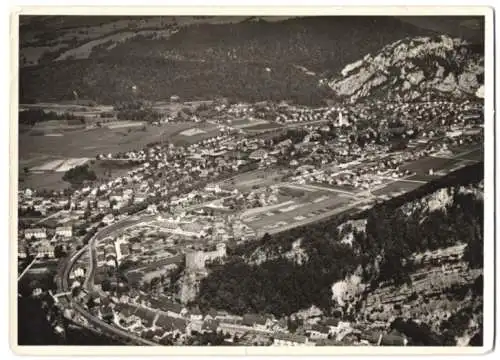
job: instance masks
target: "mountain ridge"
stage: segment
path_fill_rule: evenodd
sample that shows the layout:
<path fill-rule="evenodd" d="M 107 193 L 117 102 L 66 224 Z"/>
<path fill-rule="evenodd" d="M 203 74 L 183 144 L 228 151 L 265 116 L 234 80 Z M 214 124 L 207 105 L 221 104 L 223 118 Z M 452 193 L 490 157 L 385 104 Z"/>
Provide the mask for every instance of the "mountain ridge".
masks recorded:
<path fill-rule="evenodd" d="M 55 101 L 73 99 L 73 90 L 77 90 L 81 97 L 108 104 L 129 99 L 135 96 L 154 101 L 166 100 L 175 94 L 186 100 L 206 99 L 221 96 L 237 101 L 279 101 L 286 98 L 298 103 L 308 105 L 321 105 L 326 101 L 339 98 L 330 86 L 317 86 L 323 79 L 329 84 L 342 70 L 370 54 L 375 54 L 386 46 L 406 38 L 438 36 L 434 31 L 421 28 L 393 17 L 373 16 L 339 16 L 335 17 L 306 17 L 290 18 L 278 21 L 268 21 L 262 17 L 243 18 L 238 22 L 226 23 L 221 20 L 215 24 L 198 23 L 177 28 L 165 36 L 155 36 L 148 24 L 143 24 L 138 36 L 124 37 L 120 39 L 98 42 L 98 46 L 81 52 L 71 51 L 65 56 L 50 56 L 45 64 L 20 68 L 20 102 Z M 130 89 L 134 85 L 140 90 L 133 96 Z M 52 35 L 47 37 L 51 43 L 57 40 Z"/>
<path fill-rule="evenodd" d="M 104 103 L 110 103 L 130 97 L 130 83 L 136 84 L 140 90 L 140 96 L 150 100 L 164 100 L 173 95 L 178 95 L 183 99 L 199 99 L 223 96 L 239 101 L 281 100 L 285 98 L 295 98 L 296 102 L 304 104 L 321 104 L 325 98 L 332 98 L 332 92 L 317 86 L 320 78 L 337 72 L 346 64 L 369 52 L 375 51 L 387 44 L 406 36 L 428 35 L 432 33 L 391 17 L 303 17 L 274 22 L 250 22 L 230 24 L 200 24 L 184 27 L 166 39 L 156 39 L 152 37 L 134 38 L 117 44 L 107 51 L 91 54 L 89 59 L 56 61 L 20 69 L 20 97 L 22 102 L 63 100 L 72 98 L 72 91 L 77 89 L 80 96 Z M 307 68 L 309 74 L 295 66 Z"/>

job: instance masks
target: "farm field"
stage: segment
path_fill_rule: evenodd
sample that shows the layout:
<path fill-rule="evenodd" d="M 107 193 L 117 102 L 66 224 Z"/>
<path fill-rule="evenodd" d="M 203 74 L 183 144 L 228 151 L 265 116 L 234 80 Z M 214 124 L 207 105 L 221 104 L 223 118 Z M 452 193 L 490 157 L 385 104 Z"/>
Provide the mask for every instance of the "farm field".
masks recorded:
<path fill-rule="evenodd" d="M 70 184 L 62 180 L 63 173 L 49 172 L 46 173 L 41 173 L 25 175 L 22 175 L 22 181 L 19 181 L 19 190 L 27 188 L 32 189 L 61 190 L 70 187 Z M 22 169 L 19 170 L 22 171 Z"/>
<path fill-rule="evenodd" d="M 33 127 L 30 127 L 26 130 L 32 135 L 48 135 L 52 133 L 61 133 L 71 131 L 84 130 L 86 126 L 85 124 L 78 121 L 58 120 L 51 120 L 47 121 L 36 123 Z"/>
<path fill-rule="evenodd" d="M 99 153 L 114 153 L 141 149 L 149 143 L 159 141 L 168 140 L 172 134 L 193 126 L 192 123 L 173 123 L 160 127 L 147 126 L 145 131 L 138 129 L 130 130 L 101 128 L 90 130 L 68 132 L 60 136 L 36 136 L 25 134 L 19 134 L 19 171 L 23 180 L 19 182 L 20 188 L 41 188 L 55 190 L 65 188 L 70 185 L 62 180 L 63 172 L 50 172 L 25 174 L 24 169 L 30 169 L 34 167 L 42 166 L 50 162 L 54 162 L 52 167 L 56 167 L 73 158 L 86 158 L 94 159 Z M 92 166 L 98 177 L 111 170 L 114 176 L 124 173 L 131 167 L 115 166 L 108 166 L 95 162 L 96 166 Z"/>
<path fill-rule="evenodd" d="M 263 123 L 249 126 L 245 126 L 245 131 L 251 132 L 256 131 L 275 130 L 283 128 L 283 126 L 279 124 L 273 122 L 269 122 L 267 123 Z"/>
<path fill-rule="evenodd" d="M 25 174 L 23 168 L 19 168 L 20 174 L 19 188 L 22 189 L 28 188 L 33 189 L 37 189 L 58 190 L 70 187 L 70 184 L 62 180 L 63 172 L 54 172 L 50 171 Z M 89 161 L 90 169 L 94 171 L 98 179 L 106 179 L 126 175 L 129 170 L 135 166 L 134 164 L 129 164 L 125 162 L 100 160 L 94 160 Z"/>
<path fill-rule="evenodd" d="M 267 227 L 263 229 L 259 229 L 261 237 L 266 231 L 271 234 L 284 231 L 295 227 L 300 226 L 327 218 L 340 213 L 351 213 L 356 211 L 356 204 L 349 201 L 337 204 L 332 207 L 331 205 L 319 210 L 311 212 L 310 214 L 302 215 L 295 216 L 290 222 L 282 221 L 274 225 Z"/>
<path fill-rule="evenodd" d="M 30 169 L 30 171 L 37 172 L 45 172 L 49 171 L 56 172 L 65 172 L 76 166 L 80 166 L 86 163 L 91 159 L 87 158 L 68 158 L 63 160 L 56 160 L 50 161 L 40 166 L 34 167 Z"/>
<path fill-rule="evenodd" d="M 229 127 L 230 126 L 237 129 L 244 129 L 248 128 L 251 129 L 256 126 L 270 125 L 269 124 L 271 123 L 269 121 L 261 119 L 236 119 L 238 120 L 233 120 L 229 123 Z M 273 124 L 272 122 L 271 125 Z"/>
<path fill-rule="evenodd" d="M 465 153 L 465 151 L 457 154 L 457 158 L 464 159 L 464 160 L 479 161 L 483 160 L 484 156 L 484 151 L 481 149 L 477 149 L 472 151 L 471 152 Z"/>
<path fill-rule="evenodd" d="M 168 139 L 173 133 L 192 127 L 192 123 L 172 123 L 160 127 L 152 126 L 147 126 L 145 130 L 139 129 L 134 129 L 130 131 L 121 129 L 112 129 L 102 128 L 64 133 L 63 136 L 36 136 L 25 134 L 19 134 L 19 164 L 21 168 L 25 166 L 32 167 L 40 165 L 50 160 L 58 160 L 70 157 L 85 157 L 94 158 L 100 153 L 113 153 L 140 149 L 144 147 L 149 143 Z"/>
<path fill-rule="evenodd" d="M 408 180 L 419 181 L 423 181 L 428 182 L 436 179 L 440 177 L 437 175 L 421 174 L 417 174 L 407 178 Z"/>
<path fill-rule="evenodd" d="M 221 187 L 233 189 L 235 188 L 243 192 L 250 190 L 253 186 L 269 186 L 279 181 L 284 174 L 281 170 L 266 171 L 262 170 L 255 170 L 242 173 L 220 183 Z"/>
<path fill-rule="evenodd" d="M 461 161 L 456 159 L 451 158 L 431 157 L 429 156 L 409 163 L 401 166 L 401 169 L 405 170 L 409 170 L 419 175 L 423 174 L 427 174 L 431 169 L 436 172 L 447 167 L 449 167 Z"/>
<path fill-rule="evenodd" d="M 409 169 L 416 172 L 416 174 L 408 178 L 408 180 L 425 181 L 431 181 L 446 173 L 448 173 L 461 167 L 477 161 L 482 161 L 484 157 L 484 152 L 482 148 L 476 144 L 472 144 L 468 145 L 464 145 L 450 148 L 455 158 L 447 158 L 429 157 L 412 162 L 401 167 L 404 169 Z M 434 175 L 429 175 L 428 171 L 432 168 L 434 172 Z"/>
<path fill-rule="evenodd" d="M 420 187 L 420 186 L 424 184 L 416 181 L 411 181 L 400 180 L 390 183 L 383 188 L 377 190 L 373 192 L 374 195 L 379 196 L 386 196 L 393 197 Z"/>
<path fill-rule="evenodd" d="M 315 202 L 312 200 L 308 202 L 303 202 L 298 199 L 292 203 L 284 203 L 285 206 L 262 213 L 252 217 L 246 223 L 252 228 L 259 231 L 264 231 L 271 230 L 275 228 L 288 225 L 298 221 L 302 221 L 312 217 L 317 216 L 335 209 L 350 202 L 351 199 L 343 195 L 332 195 L 328 196 L 320 195 L 317 198 L 322 200 Z"/>
<path fill-rule="evenodd" d="M 321 187 L 327 189 L 338 190 L 336 191 L 342 192 L 346 192 L 351 193 L 354 195 L 364 190 L 357 188 L 356 188 L 352 186 L 345 185 L 345 186 L 336 185 L 332 185 L 327 183 L 323 183 L 313 182 L 309 184 L 311 185 Z"/>
<path fill-rule="evenodd" d="M 103 124 L 103 128 L 104 127 L 111 129 L 131 128 L 142 127 L 146 125 L 146 123 L 141 121 L 114 121 L 107 123 Z"/>
<path fill-rule="evenodd" d="M 458 160 L 457 162 L 453 163 L 451 163 L 441 168 L 439 172 L 438 171 L 438 175 L 444 175 L 459 169 L 467 165 L 474 163 L 476 161 L 468 160 Z"/>
<path fill-rule="evenodd" d="M 192 122 L 190 126 L 179 130 L 171 134 L 171 137 L 170 141 L 177 145 L 181 146 L 185 146 L 193 144 L 197 142 L 217 136 L 220 134 L 220 129 L 218 125 L 210 123 L 199 123 L 193 126 Z"/>

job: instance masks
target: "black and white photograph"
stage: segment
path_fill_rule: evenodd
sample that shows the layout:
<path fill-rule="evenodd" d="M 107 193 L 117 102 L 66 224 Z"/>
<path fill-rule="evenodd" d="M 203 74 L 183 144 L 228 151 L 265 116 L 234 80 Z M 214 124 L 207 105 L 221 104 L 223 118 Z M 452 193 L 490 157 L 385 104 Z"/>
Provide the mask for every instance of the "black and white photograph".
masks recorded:
<path fill-rule="evenodd" d="M 483 348 L 492 341 L 485 337 L 485 322 L 491 325 L 493 313 L 487 313 L 482 299 L 492 304 L 493 224 L 485 225 L 485 203 L 495 197 L 491 186 L 493 147 L 493 116 L 491 100 L 493 82 L 492 39 L 486 36 L 492 10 L 481 8 L 463 12 L 413 14 L 411 8 L 401 13 L 292 15 L 270 14 L 176 15 L 168 10 L 147 15 L 102 13 L 17 15 L 17 74 L 15 112 L 10 115 L 16 130 L 11 148 L 13 175 L 12 295 L 13 346 L 19 353 L 29 347 L 58 349 L 100 347 L 148 354 L 149 349 L 217 349 L 221 353 L 256 348 L 264 355 L 280 348 L 301 347 L 305 353 L 367 346 L 371 353 L 384 348 Z"/>

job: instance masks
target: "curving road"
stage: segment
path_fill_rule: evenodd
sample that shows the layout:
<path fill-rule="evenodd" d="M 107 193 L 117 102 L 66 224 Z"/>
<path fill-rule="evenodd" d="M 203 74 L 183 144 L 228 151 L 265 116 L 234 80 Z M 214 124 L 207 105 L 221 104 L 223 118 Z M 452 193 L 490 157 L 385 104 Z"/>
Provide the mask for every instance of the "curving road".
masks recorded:
<path fill-rule="evenodd" d="M 124 330 L 120 329 L 105 322 L 89 313 L 83 306 L 74 300 L 71 294 L 68 281 L 69 277 L 69 274 L 75 263 L 82 255 L 86 251 L 90 250 L 92 255 L 95 255 L 95 242 L 122 228 L 126 223 L 129 226 L 133 225 L 134 221 L 131 224 L 129 219 L 125 219 L 123 222 L 121 221 L 111 225 L 101 230 L 89 241 L 89 245 L 87 245 L 71 256 L 63 270 L 61 279 L 62 290 L 70 293 L 66 296 L 73 309 L 83 317 L 91 324 L 109 334 L 120 337 L 138 345 L 159 346 L 159 344 L 149 341 Z M 90 265 L 86 281 L 87 285 L 89 277 L 95 273 L 95 261 L 94 256 L 91 256 Z M 144 219 L 136 219 L 134 223 L 138 223 L 144 221 Z M 94 246 L 93 253 L 92 252 L 92 246 Z"/>

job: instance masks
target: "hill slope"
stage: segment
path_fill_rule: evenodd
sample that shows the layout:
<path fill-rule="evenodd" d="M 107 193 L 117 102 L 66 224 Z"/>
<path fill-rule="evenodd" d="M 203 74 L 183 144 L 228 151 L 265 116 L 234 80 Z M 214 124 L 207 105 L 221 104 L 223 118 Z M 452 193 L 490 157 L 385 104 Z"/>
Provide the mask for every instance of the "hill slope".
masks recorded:
<path fill-rule="evenodd" d="M 313 17 L 291 19 L 275 22 L 259 20 L 228 24 L 201 24 L 183 27 L 166 38 L 159 38 L 153 34 L 131 38 L 96 51 L 90 51 L 88 59 L 52 61 L 47 64 L 22 68 L 20 74 L 20 102 L 39 101 L 51 101 L 71 98 L 73 89 L 77 89 L 81 97 L 87 97 L 100 102 L 109 103 L 131 97 L 131 87 L 135 84 L 140 91 L 140 96 L 152 100 L 164 100 L 175 93 L 185 99 L 206 98 L 220 95 L 239 100 L 272 100 L 291 99 L 301 103 L 317 103 L 326 97 L 332 97 L 332 90 L 318 86 L 318 80 L 340 71 L 344 65 L 399 39 L 411 36 L 431 35 L 430 31 L 419 28 L 391 17 Z"/>

